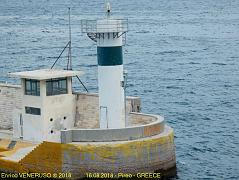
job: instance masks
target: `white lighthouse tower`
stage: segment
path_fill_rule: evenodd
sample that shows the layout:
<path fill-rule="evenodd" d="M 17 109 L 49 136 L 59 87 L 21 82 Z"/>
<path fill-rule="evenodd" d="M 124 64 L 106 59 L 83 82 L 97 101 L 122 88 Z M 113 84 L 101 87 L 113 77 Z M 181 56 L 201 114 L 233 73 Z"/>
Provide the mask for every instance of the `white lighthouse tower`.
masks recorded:
<path fill-rule="evenodd" d="M 111 16 L 111 8 L 109 3 L 107 3 L 106 10 L 106 16 L 104 19 L 94 20 L 82 20 L 81 24 L 82 32 L 87 33 L 88 37 L 97 43 L 98 74 L 99 100 L 99 108 L 100 128 L 124 128 L 126 124 L 125 118 L 125 95 L 124 88 L 125 84 L 123 70 L 123 55 L 122 48 L 126 34 L 128 30 L 128 23 L 127 19 L 113 19 Z"/>

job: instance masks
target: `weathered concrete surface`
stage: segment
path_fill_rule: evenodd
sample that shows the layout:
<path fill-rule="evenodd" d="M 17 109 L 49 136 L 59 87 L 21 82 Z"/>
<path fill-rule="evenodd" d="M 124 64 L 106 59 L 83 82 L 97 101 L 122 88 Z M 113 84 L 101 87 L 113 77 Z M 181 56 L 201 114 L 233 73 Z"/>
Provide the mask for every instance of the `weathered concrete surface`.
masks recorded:
<path fill-rule="evenodd" d="M 159 134 L 164 131 L 164 118 L 160 116 L 138 113 L 130 113 L 130 117 L 134 117 L 128 119 L 130 123 L 135 125 L 124 128 L 112 129 L 76 129 L 62 130 L 61 133 L 61 142 L 63 143 L 80 142 L 96 142 L 117 141 L 122 141 L 138 139 L 151 136 L 158 134 Z M 138 122 L 136 119 L 137 117 L 139 120 Z M 130 122 L 132 121 L 133 123 Z"/>
<path fill-rule="evenodd" d="M 158 117 L 156 116 L 158 115 L 149 115 L 142 113 L 129 113 L 128 118 L 128 126 L 132 126 L 143 125 L 149 124 L 155 121 L 156 121 L 157 118 L 155 118 L 155 116 Z M 164 118 L 162 117 L 160 116 L 160 118 Z"/>
<path fill-rule="evenodd" d="M 77 176 L 83 177 L 87 172 L 107 172 L 116 173 L 120 172 L 127 173 L 131 173 L 135 174 L 139 172 L 154 172 L 155 170 L 162 169 L 166 170 L 171 168 L 175 166 L 175 153 L 173 133 L 172 129 L 167 126 L 164 133 L 152 137 L 133 141 L 116 142 L 104 143 L 106 142 L 92 143 L 74 143 L 75 147 L 68 150 L 64 150 L 64 162 L 63 171 L 67 172 L 67 171 L 71 170 L 71 172 Z M 78 150 L 81 149 L 81 152 Z"/>
<path fill-rule="evenodd" d="M 9 130 L 0 129 L 0 139 L 12 139 L 13 135 L 13 131 L 11 129 Z"/>
<path fill-rule="evenodd" d="M 61 172 L 68 172 L 72 173 L 73 177 L 77 178 L 86 176 L 86 173 L 105 172 L 116 173 L 120 172 L 125 173 L 153 172 L 159 169 L 166 170 L 174 167 L 176 163 L 175 157 L 174 136 L 172 128 L 165 126 L 165 131 L 153 137 L 129 141 L 103 142 L 93 142 L 62 144 L 58 143 L 44 142 L 39 145 L 32 151 L 18 162 L 7 160 L 0 158 L 0 169 L 6 169 L 11 171 L 26 172 L 48 172 L 52 173 Z"/>
<path fill-rule="evenodd" d="M 9 154 L 4 154 L 2 153 L 1 155 L 6 157 L 2 157 L 2 159 L 7 160 L 18 162 L 19 161 L 32 151 L 36 146 L 30 146 L 26 147 L 22 147 L 17 150 L 14 150 L 14 152 L 11 152 L 10 156 Z M 5 153 L 9 153 L 8 151 Z"/>
<path fill-rule="evenodd" d="M 11 139 L 0 139 L 0 172 L 6 171 L 7 172 L 28 172 L 28 170 L 23 167 L 19 162 L 19 161 L 32 151 L 37 145 L 38 144 L 34 144 L 20 140 L 16 141 Z"/>
<path fill-rule="evenodd" d="M 21 94 L 21 90 L 20 86 L 7 84 L 0 84 L 0 129 L 12 129 L 13 127 L 13 123 L 14 109 L 18 109 L 21 110 L 22 98 Z"/>
<path fill-rule="evenodd" d="M 98 94 L 90 93 L 83 93 L 75 92 L 76 98 L 76 110 L 75 123 L 75 127 L 83 129 L 88 129 L 99 128 L 99 98 Z M 140 98 L 136 97 L 127 97 L 126 106 L 126 111 L 128 115 L 131 112 L 140 112 Z"/>
<path fill-rule="evenodd" d="M 40 70 L 25 71 L 9 73 L 9 76 L 14 77 L 22 78 L 27 79 L 45 80 L 50 79 L 65 77 L 80 76 L 84 74 L 84 72 L 80 71 L 65 70 L 59 69 L 38 69 Z"/>
<path fill-rule="evenodd" d="M 75 123 L 75 127 L 82 128 L 98 128 L 99 126 L 99 108 L 98 104 L 99 104 L 98 94 L 89 94 L 79 93 L 75 93 L 76 95 L 76 110 Z"/>

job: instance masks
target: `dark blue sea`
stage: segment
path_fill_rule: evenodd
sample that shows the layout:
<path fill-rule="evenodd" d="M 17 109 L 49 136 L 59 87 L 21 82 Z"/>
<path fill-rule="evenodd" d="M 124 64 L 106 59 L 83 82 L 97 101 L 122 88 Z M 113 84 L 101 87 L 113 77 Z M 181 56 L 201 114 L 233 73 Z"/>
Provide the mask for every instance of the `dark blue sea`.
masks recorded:
<path fill-rule="evenodd" d="M 128 82 L 127 95 L 140 96 L 142 100 L 142 112 L 159 114 L 164 116 L 168 124 L 174 128 L 177 160 L 177 179 L 185 180 L 210 179 L 222 180 L 227 179 L 239 180 L 239 0 L 111 0 L 112 12 L 115 17 L 125 17 L 129 19 L 129 28 L 126 45 L 124 49 L 124 66 L 128 73 Z M 71 14 L 72 28 L 72 51 L 73 69 L 78 70 L 83 70 L 86 74 L 80 78 L 91 92 L 97 92 L 97 76 L 96 45 L 86 35 L 81 33 L 80 19 L 91 19 L 104 17 L 104 0 L 0 0 L 0 81 L 7 81 L 13 83 L 18 83 L 16 79 L 11 79 L 6 76 L 7 72 L 46 68 L 50 68 L 54 61 L 68 41 L 68 7 L 72 8 Z M 65 52 L 56 67 L 61 68 L 66 67 L 67 53 Z M 85 91 L 80 84 L 75 80 L 75 90 Z"/>

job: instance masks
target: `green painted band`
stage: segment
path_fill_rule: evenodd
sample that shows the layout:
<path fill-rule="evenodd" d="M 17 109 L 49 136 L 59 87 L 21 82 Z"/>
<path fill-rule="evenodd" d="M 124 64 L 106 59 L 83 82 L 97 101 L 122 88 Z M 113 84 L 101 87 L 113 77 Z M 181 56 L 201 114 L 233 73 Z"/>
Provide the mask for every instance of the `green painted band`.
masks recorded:
<path fill-rule="evenodd" d="M 98 65 L 103 66 L 107 66 L 122 65 L 123 63 L 123 59 L 122 46 L 117 46 L 113 47 L 97 47 L 97 51 Z"/>

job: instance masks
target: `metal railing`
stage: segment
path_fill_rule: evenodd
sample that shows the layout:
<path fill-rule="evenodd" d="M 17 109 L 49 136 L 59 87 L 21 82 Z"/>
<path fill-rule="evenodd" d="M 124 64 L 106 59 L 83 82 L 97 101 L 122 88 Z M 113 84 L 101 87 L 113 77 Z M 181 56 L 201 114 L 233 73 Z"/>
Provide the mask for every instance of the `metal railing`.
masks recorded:
<path fill-rule="evenodd" d="M 112 19 L 115 21 L 111 21 L 111 18 L 109 21 L 105 21 L 101 22 L 98 20 L 81 20 L 81 32 L 84 33 L 95 33 L 112 32 L 127 32 L 128 30 L 128 19 Z"/>

